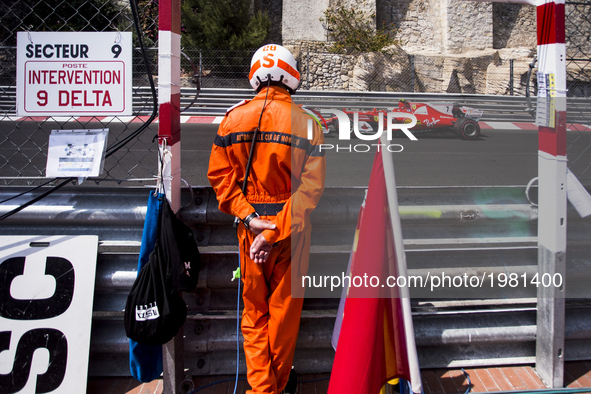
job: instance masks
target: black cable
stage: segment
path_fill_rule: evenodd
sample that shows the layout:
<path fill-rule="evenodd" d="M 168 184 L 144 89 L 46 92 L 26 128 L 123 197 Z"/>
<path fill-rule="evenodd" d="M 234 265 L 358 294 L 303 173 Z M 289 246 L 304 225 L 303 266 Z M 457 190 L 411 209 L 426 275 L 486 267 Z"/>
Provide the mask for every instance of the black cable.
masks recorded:
<path fill-rule="evenodd" d="M 134 132 L 127 137 L 108 148 L 104 158 L 106 158 L 112 155 L 124 146 L 130 141 L 142 133 L 153 121 L 157 117 L 158 109 L 157 95 L 152 75 L 150 63 L 143 42 L 143 35 L 140 26 L 136 0 L 130 0 L 134 23 L 140 47 L 143 57 L 152 93 L 153 103 L 153 109 L 152 114 L 148 120 Z M 1 221 L 11 216 L 60 189 L 75 178 L 67 178 L 62 182 L 39 196 L 6 213 L 0 217 Z M 27 193 L 31 192 L 48 183 L 55 181 L 54 179 L 18 195 L 2 201 L 1 203 L 8 201 Z"/>
<path fill-rule="evenodd" d="M 266 106 L 271 79 L 271 75 L 269 74 L 266 94 L 260 114 L 257 128 L 255 128 L 245 172 L 242 188 L 242 193 L 246 196 L 247 183 L 252 163 L 256 141 L 261 126 L 263 114 Z M 237 351 L 236 372 L 234 390 L 234 394 L 236 393 L 239 373 L 239 357 L 240 353 L 239 340 L 239 319 L 241 288 L 241 279 L 239 277 L 238 282 L 237 318 Z M 234 223 L 238 236 L 238 223 L 240 222 L 240 218 L 236 217 Z M 241 267 L 241 256 L 239 251 L 239 271 L 242 272 Z"/>
<path fill-rule="evenodd" d="M 262 109 L 260 115 L 257 128 L 256 127 L 254 131 L 253 138 L 245 171 L 245 176 L 243 181 L 242 190 L 243 194 L 246 195 L 247 183 L 248 178 L 251 168 L 252 164 L 252 160 L 255 150 L 254 150 L 258 134 L 260 130 L 262 119 L 263 114 L 266 106 L 268 95 L 269 90 L 271 83 L 271 76 L 269 73 L 268 78 L 267 89 L 265 98 Z"/>
<path fill-rule="evenodd" d="M 122 140 L 108 148 L 105 158 L 110 156 L 120 149 L 125 145 L 144 131 L 153 121 L 156 117 L 158 112 L 158 106 L 157 95 L 153 78 L 150 63 L 143 42 L 143 35 L 140 26 L 137 4 L 136 0 L 130 0 L 131 7 L 135 26 L 141 51 L 143 56 L 145 66 L 152 93 L 153 103 L 153 108 L 152 113 L 147 122 L 143 124 L 140 128 Z"/>
<path fill-rule="evenodd" d="M 468 387 L 464 394 L 468 394 L 471 390 L 472 389 L 472 385 L 470 377 L 468 373 L 462 368 L 461 369 L 461 370 L 463 373 L 468 382 Z"/>
<path fill-rule="evenodd" d="M 191 102 L 185 108 L 180 110 L 181 113 L 191 108 L 194 104 L 198 98 L 201 90 L 200 75 L 197 70 L 191 58 L 181 51 L 181 55 L 185 57 L 190 63 L 193 70 L 193 77 L 191 81 L 192 83 L 196 85 L 196 93 L 194 97 Z"/>

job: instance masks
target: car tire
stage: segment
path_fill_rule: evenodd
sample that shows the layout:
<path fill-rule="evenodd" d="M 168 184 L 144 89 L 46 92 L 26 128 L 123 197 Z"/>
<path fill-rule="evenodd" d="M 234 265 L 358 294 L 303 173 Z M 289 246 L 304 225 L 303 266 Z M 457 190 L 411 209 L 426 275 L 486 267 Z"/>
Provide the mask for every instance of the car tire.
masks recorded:
<path fill-rule="evenodd" d="M 477 139 L 480 135 L 480 128 L 479 124 L 475 120 L 468 118 L 461 118 L 454 124 L 454 129 L 457 135 L 461 138 L 467 140 L 473 140 Z"/>

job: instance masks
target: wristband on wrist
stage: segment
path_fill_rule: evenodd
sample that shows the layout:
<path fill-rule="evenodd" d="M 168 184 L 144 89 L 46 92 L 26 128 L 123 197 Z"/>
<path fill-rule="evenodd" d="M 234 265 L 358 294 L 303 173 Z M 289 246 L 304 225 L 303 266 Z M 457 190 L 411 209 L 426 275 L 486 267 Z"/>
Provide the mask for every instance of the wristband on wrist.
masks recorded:
<path fill-rule="evenodd" d="M 246 229 L 250 229 L 249 223 L 255 218 L 257 218 L 260 216 L 255 212 L 252 213 L 242 220 L 243 223 Z"/>

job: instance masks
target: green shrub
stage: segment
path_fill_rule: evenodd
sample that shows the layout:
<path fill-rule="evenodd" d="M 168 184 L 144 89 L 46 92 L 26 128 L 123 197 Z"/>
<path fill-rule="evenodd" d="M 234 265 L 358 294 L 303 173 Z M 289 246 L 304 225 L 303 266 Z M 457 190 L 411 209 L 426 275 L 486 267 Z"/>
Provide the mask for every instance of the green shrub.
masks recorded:
<path fill-rule="evenodd" d="M 329 39 L 332 43 L 328 50 L 333 53 L 347 53 L 383 51 L 387 47 L 396 44 L 400 44 L 399 40 L 395 38 L 398 31 L 393 24 L 384 24 L 376 29 L 374 23 L 375 13 L 369 13 L 360 8 L 367 3 L 365 1 L 355 5 L 345 5 L 341 3 L 335 5 L 328 8 L 324 11 L 324 17 L 320 17 L 320 21 L 326 23 Z"/>

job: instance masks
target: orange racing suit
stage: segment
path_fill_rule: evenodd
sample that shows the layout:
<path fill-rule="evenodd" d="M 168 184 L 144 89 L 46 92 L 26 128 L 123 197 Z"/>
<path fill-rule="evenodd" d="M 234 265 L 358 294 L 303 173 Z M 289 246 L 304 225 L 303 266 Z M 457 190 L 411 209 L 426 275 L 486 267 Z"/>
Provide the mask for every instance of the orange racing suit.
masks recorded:
<path fill-rule="evenodd" d="M 298 332 L 303 301 L 303 289 L 298 279 L 307 272 L 311 230 L 309 216 L 318 203 L 324 189 L 325 171 L 325 159 L 320 147 L 324 140 L 319 126 L 313 120 L 312 135 L 308 136 L 308 122 L 312 117 L 294 104 L 289 93 L 283 87 L 271 86 L 261 90 L 253 100 L 241 103 L 229 110 L 220 126 L 211 152 L 208 175 L 209 180 L 217 196 L 220 210 L 242 219 L 257 211 L 262 219 L 271 220 L 276 226 L 275 230 L 264 230 L 263 234 L 269 245 L 273 245 L 267 261 L 259 265 L 249 258 L 250 246 L 256 236 L 239 223 L 237 232 L 240 250 L 241 278 L 244 284 L 243 293 L 244 306 L 242 324 L 248 381 L 252 389 L 247 393 L 278 393 L 285 387 L 291 370 Z M 268 89 L 268 95 L 253 156 L 246 194 L 241 190 L 254 131 L 258 123 Z M 294 295 L 295 285 L 299 285 L 298 293 Z"/>

